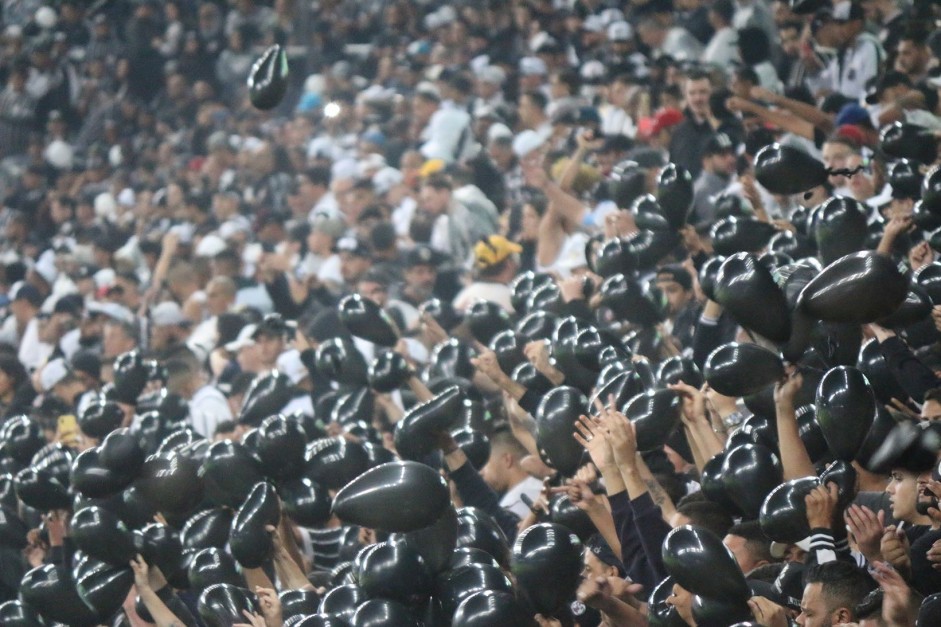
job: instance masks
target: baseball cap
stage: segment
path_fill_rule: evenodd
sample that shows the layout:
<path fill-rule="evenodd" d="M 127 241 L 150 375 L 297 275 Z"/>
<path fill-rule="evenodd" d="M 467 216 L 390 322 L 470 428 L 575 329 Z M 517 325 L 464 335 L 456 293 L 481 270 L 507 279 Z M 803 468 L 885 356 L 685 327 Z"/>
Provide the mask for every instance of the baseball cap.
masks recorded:
<path fill-rule="evenodd" d="M 615 567 L 618 571 L 619 576 L 625 575 L 624 567 L 621 561 L 601 535 L 596 533 L 587 539 L 585 546 L 592 553 L 605 565 Z"/>
<path fill-rule="evenodd" d="M 133 322 L 134 317 L 131 311 L 125 307 L 119 304 L 111 302 L 103 302 L 93 301 L 88 304 L 87 308 L 88 314 L 100 314 L 117 321 L 122 322 Z"/>
<path fill-rule="evenodd" d="M 734 152 L 735 146 L 729 137 L 724 133 L 714 133 L 707 141 L 703 150 L 703 156 L 708 156 L 730 152 Z"/>
<path fill-rule="evenodd" d="M 346 230 L 346 226 L 342 220 L 321 215 L 316 217 L 311 223 L 311 230 L 325 234 L 335 239 L 342 237 Z"/>
<path fill-rule="evenodd" d="M 683 113 L 677 109 L 672 107 L 668 107 L 657 110 L 653 117 L 653 123 L 649 134 L 653 136 L 682 122 L 684 118 Z"/>
<path fill-rule="evenodd" d="M 64 359 L 60 358 L 56 358 L 48 362 L 42 369 L 40 373 L 40 384 L 44 392 L 49 392 L 70 374 L 70 370 Z"/>
<path fill-rule="evenodd" d="M 78 317 L 80 318 L 84 304 L 83 298 L 79 294 L 73 293 L 64 295 L 57 300 L 53 309 L 53 313 L 56 314 L 62 313 Z"/>
<path fill-rule="evenodd" d="M 475 266 L 478 268 L 487 268 L 501 263 L 513 254 L 517 254 L 522 252 L 522 247 L 515 243 L 500 235 L 491 235 L 482 239 L 474 246 Z"/>
<path fill-rule="evenodd" d="M 512 145 L 515 155 L 520 158 L 524 157 L 545 144 L 548 138 L 546 135 L 533 130 L 528 129 L 520 132 L 514 139 Z"/>
<path fill-rule="evenodd" d="M 545 62 L 541 59 L 537 57 L 523 57 L 519 63 L 519 71 L 522 76 L 539 75 L 543 76 L 547 74 L 548 71 Z"/>
<path fill-rule="evenodd" d="M 85 373 L 97 380 L 100 379 L 101 371 L 101 360 L 98 354 L 91 350 L 80 350 L 73 355 L 71 359 L 71 367 L 72 371 Z"/>
<path fill-rule="evenodd" d="M 35 307 L 39 307 L 43 304 L 43 299 L 40 293 L 36 287 L 27 283 L 22 283 L 15 292 L 12 299 L 13 301 L 20 300 L 25 300 Z"/>
<path fill-rule="evenodd" d="M 433 249 L 430 246 L 419 244 L 409 251 L 405 257 L 405 268 L 411 268 L 420 265 L 426 265 L 437 266 L 441 261 L 441 256 Z"/>
<path fill-rule="evenodd" d="M 367 258 L 371 257 L 371 252 L 368 246 L 364 241 L 357 237 L 351 236 L 340 238 L 336 246 L 338 252 L 347 252 L 353 255 Z"/>
<path fill-rule="evenodd" d="M 231 353 L 235 353 L 243 348 L 254 344 L 254 335 L 258 325 L 252 324 L 248 324 L 240 330 L 235 340 L 224 345 L 225 350 Z"/>
<path fill-rule="evenodd" d="M 187 324 L 188 320 L 177 303 L 173 301 L 166 301 L 160 303 L 153 308 L 151 312 L 151 320 L 154 326 L 175 326 Z"/>
<path fill-rule="evenodd" d="M 811 24 L 811 30 L 812 34 L 816 34 L 821 27 L 830 22 L 846 22 L 864 19 L 864 13 L 860 4 L 854 0 L 844 0 L 836 3 L 831 7 L 824 7 L 815 12 Z"/>
<path fill-rule="evenodd" d="M 477 79 L 483 82 L 485 82 L 499 85 L 503 83 L 506 77 L 506 73 L 501 67 L 493 65 L 488 65 L 481 69 L 476 75 Z"/>
<path fill-rule="evenodd" d="M 278 336 L 282 336 L 287 334 L 289 330 L 288 324 L 280 314 L 274 313 L 265 316 L 260 323 L 256 325 L 251 339 L 257 339 L 257 337 L 263 334 Z"/>
<path fill-rule="evenodd" d="M 843 106 L 840 110 L 835 120 L 835 126 L 838 127 L 845 125 L 856 125 L 870 120 L 869 112 L 863 107 L 855 103 L 851 103 Z"/>

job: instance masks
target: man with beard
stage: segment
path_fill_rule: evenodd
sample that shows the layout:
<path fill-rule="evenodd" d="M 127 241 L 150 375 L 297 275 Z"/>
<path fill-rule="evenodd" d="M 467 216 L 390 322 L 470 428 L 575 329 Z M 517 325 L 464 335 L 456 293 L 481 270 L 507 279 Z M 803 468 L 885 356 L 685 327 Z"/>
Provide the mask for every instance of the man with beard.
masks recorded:
<path fill-rule="evenodd" d="M 433 296 L 433 292 L 437 278 L 437 265 L 441 262 L 440 255 L 429 246 L 419 244 L 405 255 L 405 267 L 403 275 L 404 280 L 395 298 L 391 299 L 388 304 L 390 308 L 398 310 L 405 324 L 403 331 L 409 332 L 417 330 L 420 321 L 419 306 Z"/>

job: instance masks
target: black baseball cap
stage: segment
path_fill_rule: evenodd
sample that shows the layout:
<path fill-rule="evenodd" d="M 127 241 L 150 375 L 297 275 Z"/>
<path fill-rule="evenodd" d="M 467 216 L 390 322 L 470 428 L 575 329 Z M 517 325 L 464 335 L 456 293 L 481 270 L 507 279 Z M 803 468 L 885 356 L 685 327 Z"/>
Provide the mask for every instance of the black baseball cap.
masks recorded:
<path fill-rule="evenodd" d="M 409 251 L 405 257 L 405 268 L 411 268 L 422 265 L 438 266 L 442 261 L 442 256 L 428 245 L 419 244 Z"/>

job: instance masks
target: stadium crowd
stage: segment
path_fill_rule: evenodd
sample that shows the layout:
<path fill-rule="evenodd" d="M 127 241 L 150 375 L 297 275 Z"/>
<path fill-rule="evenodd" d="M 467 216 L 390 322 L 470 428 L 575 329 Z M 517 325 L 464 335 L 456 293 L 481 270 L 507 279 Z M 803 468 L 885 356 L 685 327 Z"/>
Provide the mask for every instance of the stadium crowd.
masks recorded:
<path fill-rule="evenodd" d="M 921 627 L 941 625 L 941 116 L 941 6 L 929 0 L 316 0 L 1 0 L 0 24 L 0 625 L 323 626 L 800 626 Z"/>

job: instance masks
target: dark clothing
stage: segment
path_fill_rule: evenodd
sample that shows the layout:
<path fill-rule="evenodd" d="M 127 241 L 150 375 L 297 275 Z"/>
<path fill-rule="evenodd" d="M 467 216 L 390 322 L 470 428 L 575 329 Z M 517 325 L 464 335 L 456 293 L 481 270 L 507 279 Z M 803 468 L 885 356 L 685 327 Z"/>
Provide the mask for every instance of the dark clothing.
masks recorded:
<path fill-rule="evenodd" d="M 723 312 L 717 322 L 706 322 L 699 318 L 692 342 L 694 363 L 702 370 L 709 355 L 715 348 L 734 339 L 737 325 L 728 313 Z"/>
<path fill-rule="evenodd" d="M 483 479 L 470 463 L 465 463 L 462 467 L 449 473 L 450 478 L 454 481 L 464 505 L 478 508 L 490 515 L 497 523 L 507 538 L 508 542 L 512 544 L 516 536 L 519 519 L 516 515 L 500 506 L 499 498 L 495 492 L 485 483 Z"/>
<path fill-rule="evenodd" d="M 609 496 L 612 515 L 621 545 L 621 559 L 629 579 L 644 586 L 645 592 L 650 592 L 663 579 L 657 577 L 655 573 L 655 566 L 650 564 L 648 556 L 634 520 L 634 510 L 626 492 L 625 491 Z"/>
<path fill-rule="evenodd" d="M 706 142 L 716 133 L 708 121 L 697 122 L 688 108 L 685 113 L 685 120 L 678 125 L 671 139 L 669 149 L 671 162 L 686 168 L 694 178 L 698 177 L 702 167 L 702 155 Z"/>

